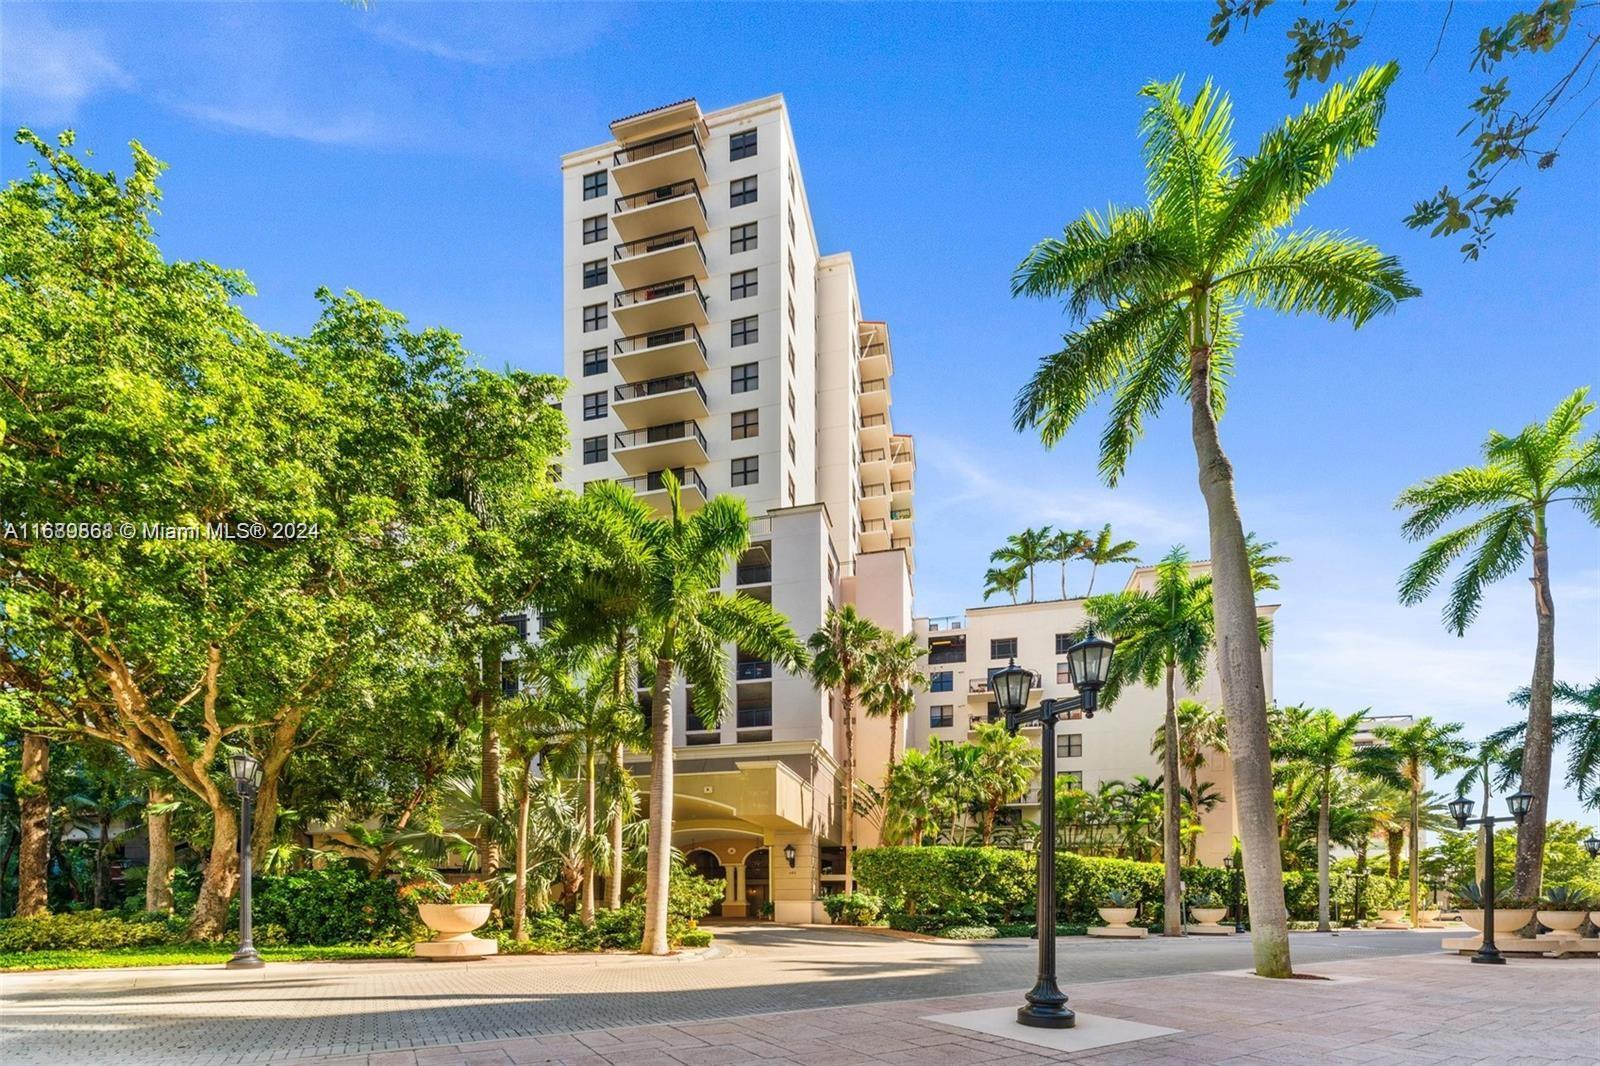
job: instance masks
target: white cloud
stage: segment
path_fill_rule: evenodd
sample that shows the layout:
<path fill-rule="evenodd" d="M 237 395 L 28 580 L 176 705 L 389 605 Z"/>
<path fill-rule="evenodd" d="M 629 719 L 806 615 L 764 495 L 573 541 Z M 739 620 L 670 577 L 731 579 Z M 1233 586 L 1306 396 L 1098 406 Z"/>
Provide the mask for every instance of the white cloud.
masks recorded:
<path fill-rule="evenodd" d="M 7 125 L 28 122 L 54 124 L 74 120 L 82 103 L 101 91 L 130 88 L 133 80 L 105 50 L 98 32 L 58 26 L 51 22 L 42 5 L 8 5 L 4 35 L 0 33 L 0 89 L 7 98 Z"/>
<path fill-rule="evenodd" d="M 179 109 L 200 120 L 270 136 L 308 141 L 312 143 L 375 146 L 385 143 L 391 138 L 380 122 L 371 114 L 330 115 L 313 112 L 295 112 L 280 104 L 254 105 L 181 104 Z"/>

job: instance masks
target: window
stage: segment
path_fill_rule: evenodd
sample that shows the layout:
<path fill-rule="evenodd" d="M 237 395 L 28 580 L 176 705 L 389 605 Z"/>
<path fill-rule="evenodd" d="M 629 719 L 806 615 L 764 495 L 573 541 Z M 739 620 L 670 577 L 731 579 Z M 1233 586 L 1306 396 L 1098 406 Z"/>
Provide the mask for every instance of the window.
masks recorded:
<path fill-rule="evenodd" d="M 1015 658 L 1017 652 L 1017 638 L 991 639 L 991 659 L 997 659 Z"/>
<path fill-rule="evenodd" d="M 759 388 L 759 364 L 755 363 L 734 365 L 731 369 L 731 390 L 734 394 L 755 391 Z"/>
<path fill-rule="evenodd" d="M 730 231 L 730 253 L 738 253 L 756 249 L 758 245 L 758 227 L 756 222 L 745 224 L 733 227 Z"/>
<path fill-rule="evenodd" d="M 1063 661 L 1057 663 L 1056 680 L 1056 684 L 1067 684 L 1071 683 L 1070 667 L 1070 662 Z"/>
<path fill-rule="evenodd" d="M 583 332 L 597 331 L 605 328 L 606 320 L 606 308 L 604 303 L 588 305 L 583 308 Z"/>
<path fill-rule="evenodd" d="M 1055 654 L 1062 655 L 1066 654 L 1073 642 L 1071 633 L 1057 633 L 1055 636 Z"/>
<path fill-rule="evenodd" d="M 759 337 L 759 316 L 750 316 L 733 320 L 731 324 L 731 346 L 737 347 L 756 343 Z"/>
<path fill-rule="evenodd" d="M 520 688 L 519 677 L 513 672 L 503 672 L 501 678 L 501 693 L 504 698 L 512 698 L 518 695 Z M 512 666 L 512 662 L 504 662 L 501 667 Z"/>
<path fill-rule="evenodd" d="M 791 296 L 787 303 L 787 315 L 792 328 L 796 325 L 796 318 L 795 305 Z"/>
<path fill-rule="evenodd" d="M 757 484 L 759 480 L 759 457 L 744 457 L 732 460 L 731 471 L 731 485 L 738 486 Z"/>
<path fill-rule="evenodd" d="M 608 191 L 607 172 L 603 171 L 583 175 L 583 200 L 589 200 L 603 197 Z"/>
<path fill-rule="evenodd" d="M 1057 778 L 1065 778 L 1069 787 L 1081 790 L 1083 787 L 1083 775 L 1082 771 L 1074 770 L 1067 770 L 1063 771 L 1058 771 Z"/>
<path fill-rule="evenodd" d="M 733 134 L 730 138 L 730 162 L 753 156 L 757 153 L 757 131 L 752 130 Z"/>
<path fill-rule="evenodd" d="M 792 285 L 796 284 L 796 270 L 794 260 L 791 253 L 787 258 L 787 264 L 788 272 Z"/>
<path fill-rule="evenodd" d="M 590 464 L 604 461 L 608 458 L 607 439 L 605 435 L 584 438 L 583 446 L 583 464 Z"/>
<path fill-rule="evenodd" d="M 793 387 L 791 385 L 787 391 L 787 395 L 788 407 L 792 417 L 797 417 L 797 409 L 796 398 Z"/>
<path fill-rule="evenodd" d="M 787 479 L 787 495 L 789 503 L 792 507 L 796 502 L 796 488 L 794 479 L 791 474 Z"/>
<path fill-rule="evenodd" d="M 795 437 L 792 431 L 790 431 L 787 438 L 788 452 L 791 462 L 796 461 L 796 450 L 797 446 Z"/>
<path fill-rule="evenodd" d="M 1056 739 L 1057 745 L 1057 756 L 1063 758 L 1077 758 L 1083 756 L 1082 734 L 1058 734 Z"/>
<path fill-rule="evenodd" d="M 512 628 L 516 633 L 518 640 L 526 641 L 528 637 L 528 616 L 524 613 L 502 615 L 499 620 L 501 624 Z"/>
<path fill-rule="evenodd" d="M 787 347 L 788 363 L 792 373 L 796 371 L 796 362 L 795 351 L 791 340 Z"/>
<path fill-rule="evenodd" d="M 583 263 L 583 288 L 589 288 L 606 285 L 608 279 L 608 270 L 606 260 L 602 259 Z"/>
<path fill-rule="evenodd" d="M 583 243 L 588 244 L 604 241 L 608 235 L 608 223 L 605 215 L 599 215 L 584 219 L 583 224 Z"/>
<path fill-rule="evenodd" d="M 943 728 L 952 726 L 954 721 L 953 705 L 935 705 L 930 707 L 930 715 L 929 724 L 930 728 Z"/>
<path fill-rule="evenodd" d="M 730 183 L 730 206 L 734 207 L 757 202 L 757 178 L 753 176 L 746 178 L 736 179 Z"/>
<path fill-rule="evenodd" d="M 934 692 L 948 692 L 953 691 L 953 671 L 936 671 L 929 674 L 929 691 Z"/>
<path fill-rule="evenodd" d="M 792 241 L 795 239 L 795 222 L 792 208 L 787 211 L 787 221 L 789 233 Z"/>
<path fill-rule="evenodd" d="M 759 436 L 759 410 L 751 410 L 734 412 L 732 416 L 731 431 L 732 440 L 744 439 Z"/>
<path fill-rule="evenodd" d="M 607 403 L 605 391 L 584 394 L 583 399 L 583 420 L 595 420 L 605 417 L 607 413 Z"/>
<path fill-rule="evenodd" d="M 583 355 L 582 372 L 584 376 L 592 376 L 606 373 L 608 369 L 608 362 L 607 353 L 604 347 L 584 350 Z"/>
<path fill-rule="evenodd" d="M 736 300 L 756 295 L 758 291 L 758 271 L 753 269 L 732 273 L 730 280 L 730 299 Z"/>

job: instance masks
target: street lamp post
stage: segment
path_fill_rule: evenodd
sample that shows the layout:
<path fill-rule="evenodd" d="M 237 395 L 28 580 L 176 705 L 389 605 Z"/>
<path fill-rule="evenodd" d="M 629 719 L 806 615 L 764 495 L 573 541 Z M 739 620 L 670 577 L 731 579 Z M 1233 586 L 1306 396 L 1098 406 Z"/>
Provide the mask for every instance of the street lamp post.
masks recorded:
<path fill-rule="evenodd" d="M 1016 1014 L 1020 1024 L 1042 1028 L 1073 1028 L 1075 1013 L 1066 1006 L 1068 998 L 1059 988 L 1056 975 L 1055 894 L 1055 773 L 1056 761 L 1055 724 L 1062 716 L 1081 711 L 1087 719 L 1097 710 L 1098 693 L 1107 679 L 1114 646 L 1111 641 L 1095 637 L 1091 631 L 1087 638 L 1072 645 L 1067 652 L 1071 680 L 1079 695 L 1068 700 L 1046 699 L 1033 710 L 1025 710 L 1033 678 L 1032 671 L 1016 666 L 1015 661 L 990 677 L 990 687 L 1009 731 L 1014 734 L 1025 724 L 1037 722 L 1041 725 L 1041 828 L 1037 867 L 1036 927 L 1038 938 L 1037 982 Z"/>
<path fill-rule="evenodd" d="M 1583 844 L 1587 853 L 1591 859 L 1600 858 L 1600 837 L 1592 834 L 1584 840 Z"/>
<path fill-rule="evenodd" d="M 1354 926 L 1360 929 L 1362 918 L 1362 906 L 1364 885 L 1370 873 L 1366 869 L 1361 868 L 1354 871 Z"/>
<path fill-rule="evenodd" d="M 248 753 L 239 753 L 228 757 L 229 769 L 241 801 L 240 854 L 240 947 L 225 964 L 226 968 L 241 969 L 261 968 L 266 965 L 252 944 L 252 851 L 251 846 L 253 801 L 261 784 L 263 771 L 260 761 Z"/>
<path fill-rule="evenodd" d="M 1230 891 L 1234 916 L 1234 933 L 1239 934 L 1245 933 L 1240 881 L 1242 872 L 1240 868 L 1240 864 L 1235 862 L 1234 855 L 1224 856 L 1224 866 L 1229 870 L 1230 882 Z"/>
<path fill-rule="evenodd" d="M 1471 817 L 1475 801 L 1463 796 L 1459 796 L 1446 804 L 1459 829 L 1465 829 L 1469 824 L 1482 826 L 1486 834 L 1484 879 L 1480 886 L 1483 908 L 1483 935 L 1480 949 L 1471 958 L 1471 963 L 1502 964 L 1506 961 L 1495 945 L 1494 937 L 1496 878 L 1494 847 L 1494 834 L 1496 822 L 1503 819 L 1488 814 L 1475 820 Z M 1520 791 L 1507 798 L 1507 805 L 1516 824 L 1520 827 L 1531 806 L 1533 795 Z"/>

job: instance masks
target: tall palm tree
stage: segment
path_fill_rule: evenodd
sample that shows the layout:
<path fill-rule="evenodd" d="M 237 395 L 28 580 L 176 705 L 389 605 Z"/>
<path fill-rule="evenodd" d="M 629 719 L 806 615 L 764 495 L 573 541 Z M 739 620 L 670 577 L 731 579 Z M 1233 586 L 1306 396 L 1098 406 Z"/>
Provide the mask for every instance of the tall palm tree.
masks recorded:
<path fill-rule="evenodd" d="M 891 771 L 886 789 L 885 835 L 896 840 L 907 840 L 913 846 L 922 846 L 929 826 L 937 826 L 943 817 L 949 798 L 945 785 L 945 769 L 937 747 L 945 743 L 936 738 L 931 738 L 928 750 L 910 749 Z"/>
<path fill-rule="evenodd" d="M 1200 773 L 1207 764 L 1209 752 L 1226 753 L 1228 749 L 1224 717 L 1219 711 L 1199 701 L 1186 698 L 1178 702 L 1175 713 L 1179 747 L 1178 764 L 1188 781 L 1187 792 L 1190 797 L 1201 795 Z M 1155 731 L 1152 738 L 1151 753 L 1165 758 L 1166 730 L 1164 725 Z M 1191 837 L 1189 844 L 1189 863 L 1194 863 L 1198 840 L 1198 833 Z M 1196 809 L 1197 819 L 1204 812 Z M 1205 809 L 1209 810 L 1216 805 L 1212 804 Z"/>
<path fill-rule="evenodd" d="M 1350 770 L 1355 758 L 1354 738 L 1361 731 L 1368 712 L 1364 710 L 1342 717 L 1330 710 L 1318 709 L 1302 720 L 1287 738 L 1283 758 L 1291 770 L 1307 776 L 1314 784 L 1318 801 L 1317 836 L 1318 908 L 1318 931 L 1330 932 L 1330 817 L 1335 790 L 1340 778 Z"/>
<path fill-rule="evenodd" d="M 1011 733 L 1001 722 L 979 724 L 971 743 L 976 750 L 977 792 L 982 805 L 981 844 L 988 847 L 993 839 L 994 827 L 1000 808 L 1022 796 L 1039 769 L 1041 753 L 1026 736 Z"/>
<path fill-rule="evenodd" d="M 898 637 L 888 635 L 867 653 L 867 680 L 860 696 L 868 717 L 888 717 L 890 737 L 888 768 L 891 773 L 900 755 L 900 722 L 915 712 L 917 688 L 927 686 L 927 677 L 921 667 L 921 660 L 927 653 L 915 633 Z"/>
<path fill-rule="evenodd" d="M 1060 564 L 1061 600 L 1068 599 L 1067 566 L 1073 559 L 1085 557 L 1085 553 L 1091 544 L 1087 531 L 1082 529 L 1074 530 L 1063 529 L 1053 533 L 1047 543 L 1046 548 L 1049 561 L 1056 562 Z"/>
<path fill-rule="evenodd" d="M 750 524 L 743 498 L 719 494 L 691 515 L 684 512 L 679 483 L 669 470 L 661 477 L 669 505 L 664 518 L 649 517 L 638 533 L 647 546 L 642 584 L 646 612 L 652 623 L 655 663 L 651 702 L 651 768 L 643 952 L 662 956 L 669 950 L 667 931 L 673 799 L 673 711 L 671 698 L 674 675 L 681 672 L 694 690 L 694 711 L 702 723 L 718 724 L 726 711 L 729 686 L 727 646 L 731 645 L 766 658 L 795 673 L 805 668 L 805 650 L 785 620 L 770 604 L 747 596 L 725 596 L 719 591 L 723 575 L 749 546 Z"/>
<path fill-rule="evenodd" d="M 1181 79 L 1143 88 L 1151 103 L 1142 123 L 1148 206 L 1088 213 L 1033 249 L 1013 277 L 1014 294 L 1063 298 L 1079 322 L 1059 351 L 1046 357 L 1016 401 L 1016 428 L 1035 427 L 1051 446 L 1103 396 L 1111 396 L 1110 422 L 1100 438 L 1100 474 L 1111 485 L 1119 480 L 1145 424 L 1174 393 L 1187 400 L 1201 491 L 1207 506 L 1215 587 L 1220 673 L 1229 730 L 1257 973 L 1288 978 L 1292 970 L 1274 814 L 1262 659 L 1254 653 L 1256 605 L 1231 463 L 1223 451 L 1217 428 L 1239 340 L 1239 316 L 1247 306 L 1362 324 L 1417 293 L 1395 258 L 1356 238 L 1310 228 L 1287 229 L 1307 198 L 1330 181 L 1338 163 L 1375 143 L 1387 92 L 1399 71 L 1392 63 L 1330 87 L 1323 97 L 1266 134 L 1254 155 L 1238 155 L 1231 140 L 1231 104 L 1208 83 L 1191 104 L 1183 101 Z"/>
<path fill-rule="evenodd" d="M 853 891 L 853 861 L 856 784 L 855 711 L 857 696 L 870 679 L 870 656 L 888 634 L 873 622 L 858 613 L 853 605 L 847 604 L 842 607 L 830 607 L 821 625 L 808 640 L 811 679 L 817 687 L 838 694 L 844 727 L 843 772 L 843 841 L 846 891 Z"/>
<path fill-rule="evenodd" d="M 1411 923 L 1415 926 L 1418 920 L 1420 889 L 1420 839 L 1424 786 L 1428 773 L 1445 774 L 1470 764 L 1472 747 L 1461 735 L 1462 726 L 1458 723 L 1436 723 L 1430 716 L 1422 716 L 1408 726 L 1380 725 L 1373 731 L 1378 744 L 1363 750 L 1361 764 L 1366 769 L 1405 789 L 1409 798 L 1408 850 Z"/>
<path fill-rule="evenodd" d="M 1555 713 L 1552 718 L 1552 732 L 1556 742 L 1568 746 L 1565 784 L 1575 791 L 1581 803 L 1589 809 L 1600 810 L 1600 678 L 1583 687 L 1557 681 L 1553 687 L 1553 701 L 1571 707 L 1571 711 Z M 1520 722 L 1506 727 L 1491 735 L 1486 742 L 1505 748 L 1505 761 L 1521 765 L 1523 743 L 1528 723 Z M 1530 689 L 1524 688 L 1512 695 L 1512 702 L 1525 707 L 1530 703 Z M 1487 797 L 1483 809 L 1489 808 Z"/>
<path fill-rule="evenodd" d="M 1026 574 L 1028 585 L 1028 602 L 1035 602 L 1035 572 L 1038 564 L 1054 560 L 1050 548 L 1052 533 L 1051 527 L 1046 526 L 1038 529 L 1029 528 L 1008 537 L 1005 544 L 991 553 L 990 562 L 1021 568 Z"/>
<path fill-rule="evenodd" d="M 1027 570 L 1021 564 L 1001 567 L 991 567 L 985 572 L 983 598 L 986 601 L 992 597 L 1001 593 L 1008 594 L 1013 605 L 1017 603 L 1018 591 Z"/>
<path fill-rule="evenodd" d="M 1521 778 L 1522 789 L 1535 797 L 1517 836 L 1514 892 L 1525 899 L 1538 896 L 1541 879 L 1554 742 L 1553 710 L 1555 611 L 1551 590 L 1547 517 L 1552 506 L 1569 502 L 1592 521 L 1600 523 L 1600 434 L 1582 439 L 1584 421 L 1594 409 L 1585 386 L 1564 399 L 1543 423 L 1532 423 L 1511 437 L 1492 430 L 1481 449 L 1485 462 L 1426 479 L 1403 492 L 1395 505 L 1409 512 L 1401 530 L 1410 541 L 1433 537 L 1400 580 L 1400 600 L 1409 606 L 1427 597 L 1459 557 L 1469 556 L 1452 584 L 1444 612 L 1445 627 L 1460 636 L 1476 617 L 1486 585 L 1520 571 L 1531 553 L 1534 610 L 1537 629 Z M 1466 525 L 1440 533 L 1447 523 L 1470 516 Z"/>
<path fill-rule="evenodd" d="M 1133 554 L 1138 548 L 1138 543 L 1132 540 L 1114 541 L 1111 526 L 1108 522 L 1085 546 L 1080 554 L 1092 564 L 1089 584 L 1085 593 L 1086 597 L 1092 595 L 1092 590 L 1099 566 L 1122 563 L 1138 563 L 1139 559 Z"/>

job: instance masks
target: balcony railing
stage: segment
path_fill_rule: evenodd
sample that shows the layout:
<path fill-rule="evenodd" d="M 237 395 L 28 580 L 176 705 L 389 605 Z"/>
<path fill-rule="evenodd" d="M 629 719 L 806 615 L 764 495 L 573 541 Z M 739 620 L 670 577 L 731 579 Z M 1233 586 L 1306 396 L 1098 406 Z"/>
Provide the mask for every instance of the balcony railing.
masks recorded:
<path fill-rule="evenodd" d="M 887 457 L 887 452 L 883 449 L 869 449 L 861 451 L 860 461 L 864 463 L 871 462 L 879 462 L 884 461 Z"/>
<path fill-rule="evenodd" d="M 691 196 L 700 203 L 702 215 L 706 209 L 698 185 L 690 179 L 659 188 L 653 189 L 627 196 L 617 197 L 614 201 L 614 213 L 620 213 Z"/>
<path fill-rule="evenodd" d="M 912 542 L 911 538 L 901 537 L 891 539 L 891 549 L 904 549 L 909 550 L 912 546 Z"/>
<path fill-rule="evenodd" d="M 887 531 L 888 527 L 887 522 L 882 519 L 868 519 L 863 524 L 863 532 L 880 532 Z"/>
<path fill-rule="evenodd" d="M 736 584 L 741 585 L 746 585 L 770 583 L 772 579 L 772 566 L 768 564 L 741 564 L 736 569 Z"/>
<path fill-rule="evenodd" d="M 768 679 L 772 678 L 772 665 L 770 661 L 750 660 L 741 660 L 736 665 L 736 680 L 741 681 Z"/>
<path fill-rule="evenodd" d="M 929 618 L 927 627 L 930 632 L 965 629 L 965 617 L 958 615 L 950 616 L 941 616 Z"/>
<path fill-rule="evenodd" d="M 614 438 L 614 448 L 621 449 L 690 438 L 697 440 L 703 448 L 707 447 L 706 439 L 696 423 L 686 420 L 630 431 L 615 433 Z"/>
<path fill-rule="evenodd" d="M 877 414 L 870 414 L 862 416 L 860 420 L 860 424 L 862 428 L 868 428 L 882 426 L 887 423 L 887 415 L 881 413 Z"/>
<path fill-rule="evenodd" d="M 886 495 L 887 491 L 881 483 L 872 483 L 862 487 L 861 494 L 864 497 L 876 497 Z"/>
<path fill-rule="evenodd" d="M 703 401 L 708 397 L 697 375 L 690 373 L 684 373 L 657 378 L 646 381 L 615 386 L 613 393 L 615 402 L 623 402 L 658 395 L 673 393 L 691 389 L 698 393 Z"/>
<path fill-rule="evenodd" d="M 655 156 L 682 149 L 692 145 L 701 156 L 703 165 L 704 155 L 697 134 L 692 130 L 687 130 L 667 135 L 655 139 L 625 146 L 613 152 L 613 166 L 620 166 L 641 161 Z"/>
<path fill-rule="evenodd" d="M 927 662 L 932 665 L 962 663 L 966 661 L 965 647 L 954 648 L 946 647 L 931 649 L 927 658 Z"/>
<path fill-rule="evenodd" d="M 636 493 L 656 492 L 664 489 L 663 475 L 667 471 L 659 471 L 639 476 L 617 479 L 617 484 Z M 691 468 L 678 468 L 671 471 L 683 487 L 696 489 L 705 498 L 710 499 L 709 492 L 697 471 Z"/>
<path fill-rule="evenodd" d="M 688 293 L 692 293 L 699 301 L 703 310 L 708 303 L 696 279 L 690 275 L 668 281 L 646 285 L 618 292 L 614 299 L 614 308 L 619 309 L 643 305 L 654 301 Z"/>
<path fill-rule="evenodd" d="M 672 248 L 693 245 L 699 252 L 701 259 L 705 258 L 704 249 L 695 230 L 691 228 L 685 228 L 615 245 L 613 259 L 621 261 Z"/>
<path fill-rule="evenodd" d="M 772 710 L 769 706 L 761 708 L 738 708 L 737 713 L 736 727 L 742 729 L 751 728 L 770 728 L 772 724 Z"/>
<path fill-rule="evenodd" d="M 912 491 L 912 482 L 905 480 L 891 482 L 891 491 L 898 493 Z"/>
<path fill-rule="evenodd" d="M 990 677 L 969 679 L 969 693 L 981 693 L 990 691 Z M 1037 672 L 1032 672 L 1030 683 L 1030 689 L 1038 689 L 1042 687 L 1042 675 Z"/>
<path fill-rule="evenodd" d="M 681 343 L 692 342 L 698 347 L 703 359 L 706 354 L 706 346 L 696 326 L 687 324 L 675 328 L 621 338 L 615 341 L 613 346 L 615 354 L 620 356 L 634 354 L 655 348 Z"/>
<path fill-rule="evenodd" d="M 864 380 L 861 384 L 861 393 L 867 393 L 883 391 L 886 387 L 886 379 L 880 378 Z"/>

